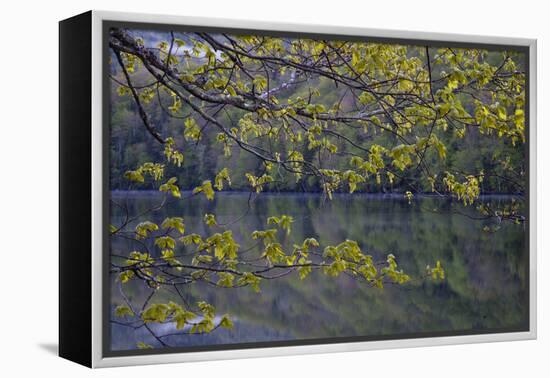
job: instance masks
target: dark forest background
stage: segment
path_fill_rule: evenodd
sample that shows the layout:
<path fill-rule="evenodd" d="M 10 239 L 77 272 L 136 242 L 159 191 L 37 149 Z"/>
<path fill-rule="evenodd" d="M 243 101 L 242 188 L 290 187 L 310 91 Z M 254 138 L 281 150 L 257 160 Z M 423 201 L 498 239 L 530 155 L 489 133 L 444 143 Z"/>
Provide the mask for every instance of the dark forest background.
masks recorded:
<path fill-rule="evenodd" d="M 155 91 L 155 97 L 146 106 L 153 123 L 161 134 L 173 136 L 176 146 L 184 153 L 184 161 L 181 167 L 166 164 L 164 177 L 177 177 L 181 190 L 190 190 L 216 175 L 224 167 L 229 168 L 232 184 L 223 190 L 246 191 L 251 189 L 244 173 L 249 172 L 259 175 L 264 167 L 261 161 L 240 148 L 233 146 L 231 157 L 224 156 L 223 145 L 216 142 L 218 130 L 205 124 L 200 118 L 194 117 L 201 129 L 202 141 L 187 141 L 184 136 L 186 114 L 191 114 L 183 105 L 181 117 L 176 117 L 168 110 L 173 99 L 165 91 Z M 434 131 L 447 148 L 446 157 L 442 162 L 437 156 L 437 151 L 428 151 L 426 158 L 434 172 L 443 172 L 448 169 L 454 172 L 489 172 L 480 185 L 482 194 L 497 193 L 514 193 L 518 186 L 511 181 L 502 180 L 502 177 L 510 176 L 511 167 L 525 167 L 527 143 L 517 143 L 514 147 L 509 139 L 501 138 L 497 135 L 481 135 L 477 128 L 466 126 L 463 138 L 458 138 L 452 128 Z M 146 162 L 163 161 L 163 147 L 154 141 L 143 126 L 135 104 L 131 96 L 117 93 L 118 83 L 112 82 L 111 88 L 110 185 L 112 190 L 123 190 L 128 188 L 124 173 Z M 340 100 L 343 109 L 351 108 L 357 99 L 326 78 L 320 77 L 291 87 L 277 94 L 282 99 L 299 96 L 307 98 L 312 87 L 317 90 L 316 103 L 324 104 L 327 108 Z M 385 176 L 380 177 L 380 184 L 374 178 L 358 185 L 357 192 L 380 193 L 402 193 L 410 188 L 405 184 L 420 175 L 415 169 L 407 169 L 401 178 L 395 177 L 392 184 Z M 316 177 L 303 177 L 298 183 L 293 175 L 281 169 L 274 182 L 265 186 L 264 191 L 317 192 L 321 190 Z M 360 133 L 352 129 L 346 135 L 358 145 L 367 148 L 374 143 L 390 148 L 400 143 L 395 136 L 387 132 Z M 344 170 L 349 166 L 350 156 L 343 152 L 339 152 L 329 157 L 326 167 Z M 257 145 L 279 151 L 283 157 L 287 151 L 284 140 L 263 140 L 258 138 Z M 237 123 L 245 113 L 233 107 L 223 109 L 224 116 L 219 118 L 229 123 Z M 308 140 L 304 138 L 300 151 L 306 161 L 319 161 L 318 149 L 308 150 Z M 461 100 L 466 111 L 473 114 L 474 108 L 472 100 L 462 95 Z M 149 76 L 139 68 L 133 75 L 141 82 L 147 82 Z M 487 61 L 497 63 L 501 57 L 500 52 L 488 52 Z M 427 193 L 431 192 L 431 184 L 425 180 L 420 180 L 417 186 Z M 338 146 L 338 151 L 344 151 L 344 142 L 332 137 L 330 141 Z M 111 65 L 112 74 L 115 78 L 120 75 L 118 67 Z M 148 189 L 147 183 L 139 186 L 139 189 Z M 275 80 L 273 87 L 284 82 L 282 77 L 279 83 Z M 197 64 L 201 64 L 200 59 L 195 58 Z M 515 59 L 521 66 L 521 61 Z"/>

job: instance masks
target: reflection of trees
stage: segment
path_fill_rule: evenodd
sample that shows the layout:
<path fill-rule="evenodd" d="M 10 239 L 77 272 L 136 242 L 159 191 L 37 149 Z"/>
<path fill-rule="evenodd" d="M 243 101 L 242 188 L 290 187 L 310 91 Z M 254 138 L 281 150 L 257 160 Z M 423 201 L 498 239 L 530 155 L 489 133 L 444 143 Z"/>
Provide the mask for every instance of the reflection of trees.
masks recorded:
<path fill-rule="evenodd" d="M 240 240 L 253 230 L 262 227 L 263 220 L 272 214 L 289 213 L 295 217 L 294 237 L 300 239 L 308 235 L 318 236 L 320 242 L 329 244 L 347 232 L 376 257 L 382 257 L 384 252 L 392 252 L 398 257 L 404 269 L 412 275 L 422 274 L 427 261 L 442 260 L 448 274 L 445 284 L 411 283 L 402 289 L 390 286 L 383 291 L 366 289 L 344 276 L 333 281 L 315 273 L 303 281 L 296 277 L 263 283 L 261 295 L 248 290 L 215 289 L 206 285 L 190 286 L 185 292 L 186 300 L 193 303 L 202 298 L 240 319 L 236 327 L 251 327 L 257 334 L 236 333 L 247 340 L 262 340 L 262 336 L 293 338 L 390 334 L 408 332 L 483 329 L 495 329 L 522 324 L 525 318 L 525 310 L 521 306 L 521 298 L 525 290 L 521 273 L 522 255 L 514 252 L 523 250 L 522 232 L 513 225 L 497 234 L 488 234 L 481 231 L 482 225 L 459 216 L 439 215 L 412 209 L 405 201 L 356 199 L 351 201 L 340 196 L 320 210 L 317 197 L 283 196 L 274 201 L 269 195 L 257 200 L 253 211 L 236 229 L 236 237 Z M 200 215 L 203 211 L 218 213 L 220 219 L 229 218 L 246 204 L 246 195 L 228 195 L 219 197 L 212 203 L 194 198 L 191 203 L 180 202 L 164 210 L 150 220 L 157 222 L 176 213 L 185 217 L 191 230 L 200 230 L 203 225 Z M 148 293 L 140 283 L 125 283 L 125 290 L 139 303 Z M 234 343 L 237 339 L 230 330 L 222 330 L 220 335 L 206 338 L 213 344 L 222 340 Z M 148 208 L 152 201 L 132 200 L 131 213 Z M 201 342 L 187 339 L 171 339 L 175 346 Z M 176 295 L 160 295 L 158 300 L 166 302 L 179 300 Z M 418 205 L 433 205 L 443 201 L 428 199 Z M 114 285 L 113 297 L 119 302 L 118 286 Z M 122 245 L 119 249 L 128 250 L 132 246 Z M 483 276 L 477 275 L 480 269 L 486 270 Z M 370 214 L 360 218 L 356 214 Z"/>
<path fill-rule="evenodd" d="M 302 280 L 315 271 L 336 277 L 342 275 L 369 287 L 381 288 L 390 284 L 401 285 L 410 281 L 410 277 L 398 267 L 393 254 L 377 260 L 372 255 L 363 253 L 357 242 L 347 239 L 343 242 L 324 241 L 324 252 L 318 252 L 319 241 L 310 235 L 317 235 L 311 214 L 298 215 L 300 227 L 292 228 L 295 218 L 291 215 L 262 217 L 253 214 L 242 217 L 238 228 L 231 220 L 236 209 L 222 204 L 216 211 L 217 217 L 201 217 L 202 212 L 185 218 L 168 216 L 161 221 L 148 214 L 174 207 L 156 206 L 156 211 L 150 211 L 150 206 L 138 211 L 113 200 L 117 205 L 120 215 L 114 223 L 125 225 L 112 228 L 112 236 L 114 240 L 122 239 L 122 243 L 113 242 L 111 256 L 111 272 L 117 276 L 118 297 L 121 304 L 116 307 L 113 323 L 136 330 L 146 329 L 161 346 L 169 346 L 169 340 L 178 335 L 193 335 L 211 332 L 219 328 L 232 328 L 233 324 L 227 315 L 218 316 L 213 306 L 206 301 L 204 295 L 200 301 L 190 300 L 184 288 L 191 284 L 202 283 L 202 292 L 206 292 L 205 288 L 212 287 L 222 290 L 249 287 L 259 293 L 262 283 L 288 276 L 295 271 Z M 137 282 L 149 287 L 147 295 L 140 302 L 128 296 L 126 287 Z M 158 333 L 150 323 L 174 323 L 177 331 Z M 280 199 L 276 201 L 268 201 L 262 206 L 268 214 L 281 208 Z M 443 272 L 438 261 L 437 266 L 422 273 L 437 278 L 443 278 Z M 208 235 L 206 228 L 223 230 L 206 237 L 184 231 L 189 228 Z M 127 215 L 137 213 L 151 219 L 146 221 Z M 266 217 L 274 227 L 264 230 Z M 232 224 L 233 228 L 230 232 L 222 224 Z M 170 300 L 157 293 L 163 293 L 177 300 Z M 177 248 L 175 240 L 182 243 L 183 248 Z M 254 243 L 248 246 L 243 244 L 252 239 Z M 286 207 L 287 211 L 293 212 L 294 208 Z M 126 254 L 120 251 L 133 251 Z M 154 248 L 159 247 L 160 253 Z"/>
<path fill-rule="evenodd" d="M 135 153 L 145 157 L 152 148 L 159 159 L 142 160 L 122 174 L 131 188 L 145 186 L 163 192 L 163 200 L 154 206 L 132 211 L 130 202 L 112 201 L 112 207 L 123 215 L 111 225 L 111 274 L 116 275 L 120 301 L 113 322 L 134 329 L 145 329 L 164 347 L 174 335 L 157 333 L 151 324 L 174 323 L 178 335 L 205 334 L 219 328 L 232 328 L 231 318 L 219 314 L 203 295 L 190 302 L 187 294 L 193 290 L 251 288 L 258 292 L 263 283 L 296 274 L 303 280 L 315 271 L 326 276 L 347 276 L 347 285 L 380 288 L 393 284 L 419 285 L 399 267 L 391 250 L 402 250 L 406 233 L 414 233 L 414 223 L 405 231 L 383 223 L 383 212 L 366 216 L 355 208 L 346 213 L 336 211 L 331 219 L 318 219 L 312 216 L 319 204 L 307 199 L 308 218 L 298 219 L 276 199 L 257 203 L 260 192 L 294 189 L 322 192 L 324 202 L 341 192 L 397 190 L 404 194 L 409 210 L 416 194 L 428 191 L 457 199 L 463 206 L 450 209 L 471 219 L 495 221 L 484 232 L 495 233 L 507 220 L 521 225 L 525 172 L 521 149 L 524 144 L 524 77 L 522 57 L 514 52 L 491 53 L 482 50 L 316 40 L 169 32 L 169 39 L 155 46 L 126 30 L 115 28 L 109 30 L 112 84 L 120 96 L 129 98 L 148 138 L 136 146 Z M 215 202 L 217 192 L 237 184 L 250 190 L 246 203 L 237 208 L 221 203 L 201 209 L 196 214 L 201 221 L 190 227 L 189 220 L 172 211 L 174 198 L 181 199 L 184 185 L 174 173 L 181 169 L 194 173 L 192 194 L 185 194 L 182 203 L 198 195 Z M 439 259 L 427 252 L 409 265 L 418 277 L 445 278 Z M 488 162 L 461 157 L 460 148 L 471 139 L 483 141 L 479 146 L 499 152 Z M 479 197 L 484 189 L 502 188 L 520 194 L 517 201 L 498 206 Z M 126 288 L 138 283 L 149 291 L 145 299 L 137 304 Z M 358 226 L 367 218 L 376 223 L 377 234 L 366 240 Z M 113 133 L 113 151 L 122 148 L 117 134 Z M 243 220 L 253 217 L 255 227 L 248 230 Z M 179 130 L 165 129 L 164 124 L 177 122 Z M 112 123 L 122 122 L 115 108 Z M 375 241 L 384 234 L 392 243 Z M 414 242 L 427 243 L 428 238 L 422 235 Z M 354 226 L 345 221 L 350 216 L 357 220 Z M 389 211 L 400 211 L 400 205 L 393 204 Z M 435 266 L 425 267 L 426 261 L 437 261 Z M 153 220 L 156 213 L 163 213 L 165 218 Z M 299 292 L 305 283 L 292 288 Z M 365 240 L 364 246 L 354 240 Z"/>

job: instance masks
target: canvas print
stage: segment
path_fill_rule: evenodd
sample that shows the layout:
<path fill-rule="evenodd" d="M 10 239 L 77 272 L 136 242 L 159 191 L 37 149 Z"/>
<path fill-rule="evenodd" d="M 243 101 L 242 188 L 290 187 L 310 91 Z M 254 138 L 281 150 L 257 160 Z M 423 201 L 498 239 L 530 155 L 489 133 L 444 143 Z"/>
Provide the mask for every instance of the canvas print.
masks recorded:
<path fill-rule="evenodd" d="M 527 49 L 516 47 L 217 29 L 113 23 L 105 25 L 105 97 L 109 218 L 105 278 L 109 294 L 105 300 L 108 352 L 114 354 L 151 353 L 511 332 L 528 330 L 528 178 Z"/>

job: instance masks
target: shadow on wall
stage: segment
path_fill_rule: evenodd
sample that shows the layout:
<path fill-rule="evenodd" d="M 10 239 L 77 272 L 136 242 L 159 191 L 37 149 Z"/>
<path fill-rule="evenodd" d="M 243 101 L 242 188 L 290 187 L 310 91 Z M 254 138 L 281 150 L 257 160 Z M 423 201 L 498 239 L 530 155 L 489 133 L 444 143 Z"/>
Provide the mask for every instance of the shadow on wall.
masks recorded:
<path fill-rule="evenodd" d="M 59 347 L 57 343 L 41 343 L 37 346 L 41 349 L 49 353 L 57 356 L 58 354 Z"/>

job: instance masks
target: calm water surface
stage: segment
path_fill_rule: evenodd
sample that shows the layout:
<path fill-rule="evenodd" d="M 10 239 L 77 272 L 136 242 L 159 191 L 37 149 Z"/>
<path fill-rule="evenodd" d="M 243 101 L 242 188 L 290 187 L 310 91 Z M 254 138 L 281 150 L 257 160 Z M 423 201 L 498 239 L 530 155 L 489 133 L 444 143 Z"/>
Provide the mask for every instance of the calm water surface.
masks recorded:
<path fill-rule="evenodd" d="M 435 332 L 494 332 L 520 329 L 527 326 L 527 260 L 525 230 L 523 225 L 503 224 L 496 233 L 483 232 L 483 226 L 495 226 L 495 221 L 475 221 L 454 211 L 469 212 L 464 207 L 447 199 L 428 197 L 415 199 L 411 205 L 399 196 L 365 195 L 338 195 L 330 202 L 323 204 L 319 195 L 285 194 L 261 194 L 253 204 L 251 211 L 231 227 L 236 238 L 243 248 L 250 245 L 249 239 L 244 237 L 254 230 L 265 229 L 267 216 L 287 214 L 295 218 L 289 243 L 309 237 L 316 237 L 322 245 L 335 244 L 347 239 L 356 240 L 364 251 L 383 261 L 388 253 L 393 253 L 401 267 L 412 276 L 421 276 L 427 265 L 441 259 L 447 277 L 443 283 L 417 281 L 401 287 L 390 285 L 381 290 L 370 288 L 343 275 L 337 278 L 328 277 L 317 271 L 302 282 L 296 275 L 261 283 L 261 293 L 256 293 L 248 288 L 224 289 L 195 285 L 189 286 L 185 294 L 190 302 L 203 299 L 214 305 L 219 313 L 229 313 L 236 326 L 231 330 L 221 329 L 206 335 L 177 336 L 166 340 L 172 345 L 191 346 L 358 336 L 384 337 L 390 335 L 428 335 Z M 243 214 L 248 202 L 248 193 L 217 193 L 214 202 L 206 201 L 203 196 L 179 200 L 144 219 L 160 222 L 167 216 L 183 216 L 187 231 L 206 235 L 210 232 L 201 220 L 205 212 L 216 214 L 218 223 L 230 222 Z M 135 349 L 137 341 L 143 341 L 156 347 L 161 346 L 145 331 L 112 325 L 112 350 Z M 119 203 L 127 203 L 131 214 L 135 214 L 159 203 L 161 197 L 149 192 L 131 193 L 114 192 L 111 197 Z M 141 285 L 128 284 L 125 288 L 132 300 L 142 304 L 149 290 Z M 112 245 L 113 250 L 130 251 L 133 245 L 117 239 Z M 117 284 L 112 283 L 112 307 L 122 303 Z M 112 223 L 121 224 L 123 211 L 113 206 Z M 166 334 L 173 330 L 172 325 L 159 325 L 156 330 Z M 510 197 L 499 196 L 486 199 L 495 202 L 510 202 Z M 162 294 L 157 297 L 158 301 L 178 299 Z"/>

